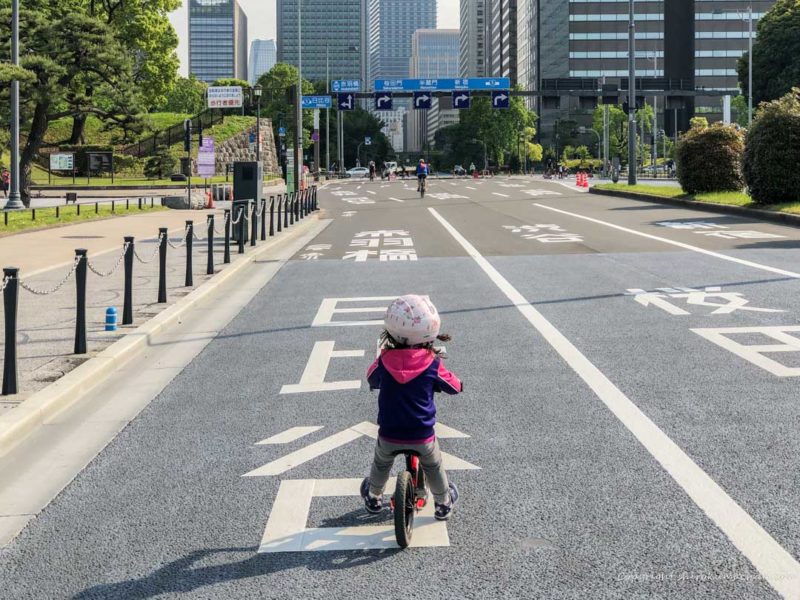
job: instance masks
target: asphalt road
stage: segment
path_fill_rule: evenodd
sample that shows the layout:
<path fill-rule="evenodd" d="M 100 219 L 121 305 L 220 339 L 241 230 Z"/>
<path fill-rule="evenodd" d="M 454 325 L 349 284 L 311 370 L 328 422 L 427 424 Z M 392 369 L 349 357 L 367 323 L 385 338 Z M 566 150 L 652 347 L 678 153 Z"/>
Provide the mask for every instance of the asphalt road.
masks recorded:
<path fill-rule="evenodd" d="M 798 313 L 800 230 L 751 220 L 582 193 L 570 186 L 528 178 L 432 181 L 423 201 L 410 182 L 343 182 L 319 191 L 320 205 L 332 224 L 295 256 L 222 333 L 0 555 L 0 597 L 5 598 L 503 598 L 763 598 L 800 596 L 800 478 L 797 471 L 800 357 Z M 439 308 L 450 334 L 448 366 L 466 381 L 466 393 L 439 401 L 440 435 L 463 499 L 445 531 L 424 520 L 418 537 L 431 545 L 400 551 L 384 540 L 390 516 L 368 517 L 352 489 L 370 465 L 376 400 L 362 379 L 375 351 L 377 309 L 402 293 L 428 294 Z"/>

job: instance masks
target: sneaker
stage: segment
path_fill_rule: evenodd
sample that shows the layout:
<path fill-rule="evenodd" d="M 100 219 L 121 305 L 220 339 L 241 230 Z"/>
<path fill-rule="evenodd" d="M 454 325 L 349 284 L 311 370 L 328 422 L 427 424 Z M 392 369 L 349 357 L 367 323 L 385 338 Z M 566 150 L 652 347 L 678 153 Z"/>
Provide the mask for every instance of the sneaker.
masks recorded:
<path fill-rule="evenodd" d="M 360 489 L 360 494 L 364 502 L 366 510 L 371 514 L 378 514 L 382 512 L 384 508 L 382 500 L 382 496 L 375 496 L 369 492 L 369 479 L 364 477 Z"/>
<path fill-rule="evenodd" d="M 435 519 L 441 521 L 445 521 L 449 519 L 453 510 L 457 503 L 459 496 L 457 488 L 453 483 L 449 483 L 449 490 L 450 502 L 446 504 L 435 503 Z"/>

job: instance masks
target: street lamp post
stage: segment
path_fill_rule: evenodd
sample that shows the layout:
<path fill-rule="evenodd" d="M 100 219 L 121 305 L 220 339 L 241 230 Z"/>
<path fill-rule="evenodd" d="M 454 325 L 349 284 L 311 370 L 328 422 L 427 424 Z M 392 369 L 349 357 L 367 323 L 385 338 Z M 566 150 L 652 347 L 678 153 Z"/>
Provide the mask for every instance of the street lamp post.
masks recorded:
<path fill-rule="evenodd" d="M 19 209 L 24 207 L 20 195 L 20 160 L 19 127 L 20 116 L 19 101 L 19 80 L 12 80 L 10 90 L 11 118 L 11 172 L 10 191 L 8 200 L 5 209 Z M 14 66 L 19 66 L 19 0 L 12 0 L 12 11 L 11 62 Z"/>
<path fill-rule="evenodd" d="M 636 185 L 637 180 L 636 175 L 636 166 L 637 154 L 636 149 L 637 141 L 636 128 L 637 130 L 636 115 L 636 84 L 635 79 L 636 73 L 635 50 L 635 0 L 629 0 L 629 49 L 628 47 L 629 59 L 629 98 L 628 103 L 629 107 L 628 122 L 628 185 Z"/>
<path fill-rule="evenodd" d="M 253 89 L 253 92 L 256 99 L 257 124 L 256 131 L 257 135 L 256 144 L 256 160 L 259 161 L 261 160 L 261 147 L 260 124 L 260 107 L 262 91 L 262 87 L 260 84 L 256 84 Z"/>
<path fill-rule="evenodd" d="M 752 126 L 753 110 L 753 57 L 752 53 L 753 49 L 753 17 L 752 2 L 750 2 L 748 8 L 748 127 Z"/>
<path fill-rule="evenodd" d="M 326 180 L 329 176 L 328 171 L 330 168 L 330 146 L 329 142 L 330 126 L 330 107 L 326 111 Z M 329 44 L 326 42 L 326 91 L 330 96 L 330 82 L 329 59 Z"/>

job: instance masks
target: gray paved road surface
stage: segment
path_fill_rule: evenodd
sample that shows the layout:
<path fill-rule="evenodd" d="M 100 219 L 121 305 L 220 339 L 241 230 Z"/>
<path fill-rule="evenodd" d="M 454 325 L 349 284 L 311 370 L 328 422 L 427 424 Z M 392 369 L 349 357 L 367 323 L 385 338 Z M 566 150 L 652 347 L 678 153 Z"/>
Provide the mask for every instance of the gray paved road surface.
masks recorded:
<path fill-rule="evenodd" d="M 799 438 L 800 325 L 795 304 L 800 290 L 800 230 L 760 222 L 582 193 L 567 185 L 526 178 L 432 181 L 424 201 L 409 182 L 344 182 L 319 192 L 324 213 L 334 219 L 91 465 L 0 555 L 0 598 L 373 598 L 377 597 L 462 598 L 765 598 L 800 595 Z M 443 313 L 445 330 L 453 334 L 447 364 L 467 382 L 465 395 L 439 399 L 440 438 L 463 501 L 446 529 L 423 519 L 417 537 L 429 547 L 392 549 L 389 515 L 368 517 L 352 493 L 370 464 L 376 401 L 362 380 L 379 332 L 379 310 L 393 295 L 427 293 Z"/>

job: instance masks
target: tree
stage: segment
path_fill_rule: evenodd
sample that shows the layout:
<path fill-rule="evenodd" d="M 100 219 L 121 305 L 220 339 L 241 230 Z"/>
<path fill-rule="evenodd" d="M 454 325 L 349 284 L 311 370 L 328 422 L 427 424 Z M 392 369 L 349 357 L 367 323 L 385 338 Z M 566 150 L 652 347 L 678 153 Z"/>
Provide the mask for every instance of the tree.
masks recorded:
<path fill-rule="evenodd" d="M 795 88 L 792 92 L 779 99 L 763 104 L 747 133 L 743 162 L 744 177 L 750 193 L 754 201 L 761 204 L 773 204 L 797 200 L 800 187 L 800 172 L 797 167 L 800 160 L 800 146 L 797 142 L 800 137 L 800 89 Z"/>
<path fill-rule="evenodd" d="M 753 46 L 753 95 L 754 105 L 779 98 L 790 92 L 793 87 L 800 86 L 800 63 L 797 59 L 800 54 L 800 3 L 796 0 L 778 0 L 758 22 L 757 31 Z M 737 69 L 740 86 L 746 95 L 750 93 L 748 86 L 749 57 L 745 54 L 738 62 Z"/>
<path fill-rule="evenodd" d="M 394 157 L 394 151 L 386 136 L 380 131 L 384 123 L 370 113 L 359 107 L 352 111 L 344 112 L 344 137 L 345 165 L 354 165 L 358 158 L 364 165 L 373 159 L 377 164 Z M 370 137 L 372 142 L 369 146 L 363 144 L 365 137 Z M 356 155 L 361 144 L 360 156 Z"/>
<path fill-rule="evenodd" d="M 704 119 L 694 119 L 690 130 L 682 136 L 676 149 L 677 175 L 682 188 L 685 192 L 691 194 L 720 191 L 740 191 L 744 186 L 742 171 L 742 158 L 744 150 L 744 137 L 739 126 L 716 123 L 712 126 L 708 126 Z"/>
<path fill-rule="evenodd" d="M 147 159 L 144 166 L 144 173 L 146 177 L 153 179 L 162 179 L 168 174 L 172 173 L 177 162 L 176 158 L 172 155 L 166 146 L 162 145 L 156 149 L 156 153 Z"/>
<path fill-rule="evenodd" d="M 194 114 L 201 112 L 206 106 L 205 96 L 208 85 L 198 80 L 192 75 L 188 78 L 179 78 L 173 87 L 166 95 L 164 104 L 159 106 L 159 110 L 167 112 Z"/>
<path fill-rule="evenodd" d="M 257 83 L 262 86 L 261 107 L 261 117 L 272 119 L 275 140 L 279 139 L 278 128 L 282 123 L 286 130 L 286 139 L 292 142 L 297 138 L 294 99 L 298 78 L 298 71 L 294 66 L 283 63 L 278 63 L 269 71 L 260 76 Z M 303 133 L 304 146 L 310 144 L 310 133 L 313 126 L 313 116 L 311 111 L 304 111 L 303 120 L 304 135 Z M 303 95 L 312 95 L 315 89 L 311 82 L 303 80 Z"/>
<path fill-rule="evenodd" d="M 123 48 L 109 26 L 102 20 L 82 12 L 81 6 L 67 1 L 56 3 L 41 3 L 22 11 L 20 31 L 22 52 L 21 66 L 27 73 L 21 84 L 21 126 L 28 130 L 20 157 L 22 202 L 29 203 L 31 163 L 41 146 L 49 123 L 55 119 L 92 114 L 105 122 L 113 122 L 127 131 L 136 123 L 135 114 L 139 112 L 140 97 L 132 85 L 132 76 L 130 52 Z M 8 0 L 0 0 L 0 38 L 5 40 L 6 55 L 10 36 L 10 13 Z M 4 111 L 3 122 L 8 119 L 8 88 L 0 89 L 0 110 Z M 7 72 L 9 66 L 3 66 L 3 72 Z"/>
<path fill-rule="evenodd" d="M 609 136 L 609 160 L 617 156 L 622 164 L 627 164 L 628 154 L 628 129 L 629 117 L 619 105 L 608 105 Z M 646 105 L 636 113 L 637 130 L 639 129 L 643 121 L 646 134 L 652 132 L 653 110 L 651 105 Z M 603 140 L 603 106 L 598 106 L 593 113 L 593 123 L 592 127 Z M 637 135 L 637 155 L 642 157 L 644 150 L 639 135 Z"/>

